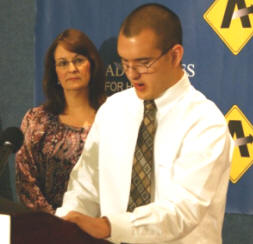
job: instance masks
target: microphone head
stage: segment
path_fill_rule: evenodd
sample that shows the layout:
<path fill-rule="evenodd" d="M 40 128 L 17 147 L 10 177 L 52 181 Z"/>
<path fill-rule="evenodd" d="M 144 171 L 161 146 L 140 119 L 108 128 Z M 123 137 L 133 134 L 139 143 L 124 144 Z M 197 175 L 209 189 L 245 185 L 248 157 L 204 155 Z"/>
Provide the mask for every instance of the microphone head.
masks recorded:
<path fill-rule="evenodd" d="M 4 146 L 2 145 L 6 142 L 10 142 L 12 146 L 12 152 L 15 153 L 17 152 L 22 145 L 23 144 L 24 136 L 22 132 L 19 128 L 15 127 L 9 127 L 3 131 L 0 136 L 0 146 Z"/>

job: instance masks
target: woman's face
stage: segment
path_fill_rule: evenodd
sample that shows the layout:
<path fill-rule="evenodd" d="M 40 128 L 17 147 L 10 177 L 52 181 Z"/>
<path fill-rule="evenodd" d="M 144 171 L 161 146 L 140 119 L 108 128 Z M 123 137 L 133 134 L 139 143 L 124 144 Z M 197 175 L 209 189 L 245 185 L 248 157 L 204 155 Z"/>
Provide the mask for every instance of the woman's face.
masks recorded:
<path fill-rule="evenodd" d="M 90 61 L 84 56 L 80 54 L 68 51 L 69 50 L 65 49 L 63 45 L 60 44 L 56 47 L 54 55 L 56 67 L 57 78 L 65 92 L 76 90 L 88 90 L 88 86 L 90 79 Z"/>

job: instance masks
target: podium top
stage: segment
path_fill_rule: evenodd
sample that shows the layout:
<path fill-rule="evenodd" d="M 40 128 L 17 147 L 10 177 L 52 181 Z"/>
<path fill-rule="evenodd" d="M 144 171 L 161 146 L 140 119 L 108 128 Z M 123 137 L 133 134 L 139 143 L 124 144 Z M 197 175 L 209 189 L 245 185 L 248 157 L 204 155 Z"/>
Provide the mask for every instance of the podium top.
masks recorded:
<path fill-rule="evenodd" d="M 30 213 L 13 214 L 11 219 L 12 223 L 11 232 L 11 244 L 46 244 L 87 244 L 108 244 L 108 242 L 104 240 L 94 238 L 89 235 L 81 230 L 76 224 L 71 223 L 53 215 L 43 212 L 28 212 Z"/>
<path fill-rule="evenodd" d="M 45 244 L 103 244 L 107 244 L 110 242 L 103 240 L 94 238 L 89 235 L 81 230 L 77 225 L 50 214 L 49 213 L 34 211 L 28 209 L 21 204 L 12 202 L 10 200 L 0 197 L 0 216 L 5 216 L 3 224 L 8 230 L 2 232 L 8 236 L 9 236 L 10 241 L 2 244 Z M 3 239 L 1 230 L 1 244 Z M 0 229 L 4 230 L 2 227 L 0 224 Z M 9 229 L 7 228 L 9 225 Z"/>

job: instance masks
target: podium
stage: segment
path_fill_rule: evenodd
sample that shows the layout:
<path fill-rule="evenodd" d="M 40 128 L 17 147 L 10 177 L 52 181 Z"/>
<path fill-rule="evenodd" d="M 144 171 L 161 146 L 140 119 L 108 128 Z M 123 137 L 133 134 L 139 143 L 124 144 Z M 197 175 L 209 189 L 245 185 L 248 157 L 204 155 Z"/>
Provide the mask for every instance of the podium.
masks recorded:
<path fill-rule="evenodd" d="M 103 240 L 94 238 L 89 235 L 81 230 L 77 225 L 69 222 L 50 214 L 43 212 L 32 211 L 26 208 L 22 204 L 15 203 L 1 197 L 0 198 L 0 213 L 9 214 L 11 217 L 11 244 L 107 244 L 110 242 Z"/>

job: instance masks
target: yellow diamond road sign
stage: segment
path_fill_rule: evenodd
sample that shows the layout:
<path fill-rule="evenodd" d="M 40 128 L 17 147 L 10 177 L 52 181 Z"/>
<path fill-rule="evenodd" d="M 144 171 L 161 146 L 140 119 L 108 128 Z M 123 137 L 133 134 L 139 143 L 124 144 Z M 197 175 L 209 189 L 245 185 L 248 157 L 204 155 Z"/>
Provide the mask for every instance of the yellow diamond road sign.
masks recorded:
<path fill-rule="evenodd" d="M 203 16 L 206 21 L 222 40 L 234 55 L 237 55 L 242 49 L 249 41 L 253 35 L 253 0 L 215 0 Z"/>
<path fill-rule="evenodd" d="M 253 143 L 252 145 L 253 139 L 253 127 L 246 117 L 239 108 L 238 106 L 234 105 L 227 113 L 225 116 L 228 123 L 229 129 L 232 136 L 235 142 L 235 146 L 233 154 L 232 162 L 231 166 L 230 179 L 233 183 L 236 183 L 250 167 L 253 163 Z"/>

